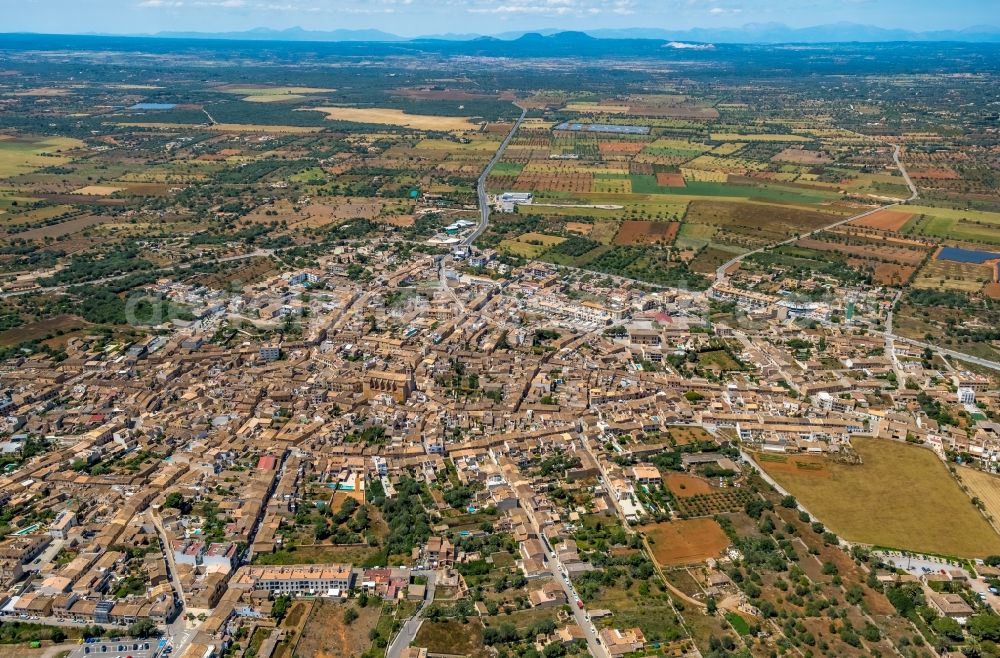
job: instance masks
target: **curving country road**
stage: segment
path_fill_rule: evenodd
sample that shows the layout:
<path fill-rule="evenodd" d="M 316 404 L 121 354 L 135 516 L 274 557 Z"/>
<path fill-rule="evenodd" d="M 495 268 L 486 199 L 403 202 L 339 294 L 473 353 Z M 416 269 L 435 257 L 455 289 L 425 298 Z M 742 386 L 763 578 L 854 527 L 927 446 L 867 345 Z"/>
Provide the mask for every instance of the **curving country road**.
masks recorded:
<path fill-rule="evenodd" d="M 835 228 L 852 221 L 863 218 L 889 208 L 916 200 L 919 196 L 917 188 L 913 183 L 900 158 L 901 148 L 898 144 L 893 144 L 893 160 L 912 194 L 907 199 L 872 209 L 819 228 L 802 235 L 796 235 L 784 241 L 765 246 L 739 255 L 720 265 L 716 271 L 716 285 L 725 283 L 728 269 L 741 261 L 746 257 L 796 242 L 801 239 L 810 237 L 818 233 Z"/>
<path fill-rule="evenodd" d="M 916 340 L 887 332 L 878 332 L 895 341 L 906 343 L 917 347 L 931 350 L 960 361 L 964 361 L 970 363 L 996 371 L 1000 371 L 1000 362 L 993 361 L 942 347 L 921 341 Z"/>

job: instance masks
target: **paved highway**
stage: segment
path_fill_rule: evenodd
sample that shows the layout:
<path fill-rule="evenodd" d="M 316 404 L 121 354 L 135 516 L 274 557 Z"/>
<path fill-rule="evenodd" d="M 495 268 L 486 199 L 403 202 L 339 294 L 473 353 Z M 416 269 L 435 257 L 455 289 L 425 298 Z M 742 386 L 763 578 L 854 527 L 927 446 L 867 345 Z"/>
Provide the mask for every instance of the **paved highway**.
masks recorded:
<path fill-rule="evenodd" d="M 486 187 L 487 179 L 492 169 L 499 161 L 510 142 L 516 134 L 526 116 L 527 109 L 522 107 L 522 112 L 512 128 L 482 173 L 477 182 L 477 192 L 481 218 L 475 230 L 459 243 L 463 246 L 470 246 L 484 232 L 488 225 L 490 209 Z"/>
<path fill-rule="evenodd" d="M 523 108 L 521 114 L 479 177 L 477 183 L 477 198 L 481 216 L 476 228 L 459 242 L 458 246 L 471 246 L 474 242 L 488 227 L 490 208 L 486 185 L 488 177 L 492 169 L 502 157 L 505 150 L 517 132 L 526 116 L 527 109 Z M 446 276 L 446 269 L 451 257 L 445 256 L 438 260 L 440 284 L 448 292 L 456 305 L 456 315 L 464 315 L 466 309 L 454 291 L 449 287 Z"/>
<path fill-rule="evenodd" d="M 810 237 L 814 235 L 840 226 L 849 222 L 863 218 L 885 209 L 916 200 L 919 196 L 916 188 L 900 159 L 900 146 L 893 143 L 893 160 L 900 172 L 911 192 L 911 196 L 902 201 L 878 207 L 819 228 L 803 235 L 796 235 L 786 240 L 739 255 L 720 265 L 716 272 L 716 285 L 725 283 L 727 275 L 726 271 L 735 264 L 749 256 L 793 243 L 801 239 Z"/>
<path fill-rule="evenodd" d="M 145 514 L 147 518 L 153 525 L 163 545 L 163 552 L 169 568 L 171 581 L 179 603 L 179 610 L 174 621 L 166 626 L 164 637 L 165 637 L 179 656 L 184 652 L 195 634 L 195 630 L 188 628 L 185 616 L 186 601 L 169 539 L 158 513 L 150 507 Z"/>

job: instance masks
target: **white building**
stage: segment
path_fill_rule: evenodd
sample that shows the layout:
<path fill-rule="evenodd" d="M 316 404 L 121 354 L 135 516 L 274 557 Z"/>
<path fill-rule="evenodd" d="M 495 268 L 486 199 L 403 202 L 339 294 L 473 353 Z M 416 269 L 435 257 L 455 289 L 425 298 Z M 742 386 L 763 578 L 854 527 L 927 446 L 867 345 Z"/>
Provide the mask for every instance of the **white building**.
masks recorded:
<path fill-rule="evenodd" d="M 281 353 L 280 346 L 273 345 L 260 346 L 259 353 L 260 358 L 265 361 L 275 361 L 279 359 Z"/>
<path fill-rule="evenodd" d="M 249 567 L 243 573 L 241 580 L 250 584 L 254 589 L 292 595 L 325 595 L 336 596 L 349 590 L 353 586 L 354 575 L 350 565 L 334 565 L 304 565 Z"/>
<path fill-rule="evenodd" d="M 497 199 L 497 207 L 501 212 L 510 213 L 514 212 L 519 205 L 529 205 L 533 203 L 533 194 L 529 192 L 507 192 L 500 195 Z"/>

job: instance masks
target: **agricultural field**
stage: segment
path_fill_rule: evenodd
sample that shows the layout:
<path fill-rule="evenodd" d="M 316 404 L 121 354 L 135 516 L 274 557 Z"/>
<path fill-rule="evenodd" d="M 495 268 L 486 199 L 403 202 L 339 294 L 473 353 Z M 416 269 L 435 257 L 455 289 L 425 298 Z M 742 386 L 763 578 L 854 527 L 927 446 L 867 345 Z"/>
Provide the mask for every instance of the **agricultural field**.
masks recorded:
<path fill-rule="evenodd" d="M 799 148 L 786 148 L 771 159 L 776 162 L 786 162 L 795 164 L 810 165 L 815 165 L 832 164 L 834 160 L 822 152 Z"/>
<path fill-rule="evenodd" d="M 914 288 L 922 288 L 936 290 L 954 290 L 969 293 L 981 291 L 987 283 L 996 281 L 996 264 L 965 263 L 938 259 L 931 259 L 919 271 L 912 283 Z"/>
<path fill-rule="evenodd" d="M 726 371 L 731 371 L 740 370 L 744 368 L 725 350 L 718 349 L 699 352 L 697 356 L 698 362 L 702 367 L 713 370 Z"/>
<path fill-rule="evenodd" d="M 312 109 L 323 113 L 328 120 L 343 121 L 364 124 L 375 124 L 397 126 L 419 130 L 453 132 L 476 130 L 481 129 L 481 124 L 459 117 L 408 114 L 400 110 L 381 108 L 320 107 Z"/>
<path fill-rule="evenodd" d="M 680 473 L 671 473 L 663 478 L 664 484 L 675 497 L 684 498 L 704 494 L 710 494 L 717 490 L 704 479 L 699 477 Z"/>
<path fill-rule="evenodd" d="M 672 566 L 691 563 L 701 562 L 707 559 L 719 557 L 729 545 L 729 539 L 717 522 L 710 518 L 702 518 L 665 522 L 643 526 L 639 529 L 646 536 L 656 562 L 662 566 Z"/>
<path fill-rule="evenodd" d="M 561 106 L 581 123 L 610 126 L 590 131 L 551 130 L 551 125 L 526 124 L 514 139 L 487 182 L 492 192 L 529 191 L 536 195 L 532 214 L 548 216 L 567 214 L 618 219 L 618 231 L 610 245 L 633 249 L 660 244 L 665 251 L 672 246 L 687 270 L 710 279 L 718 265 L 741 253 L 828 226 L 876 205 L 872 197 L 894 193 L 902 178 L 888 173 L 863 171 L 852 149 L 866 141 L 851 132 L 820 128 L 810 131 L 808 122 L 789 122 L 787 132 L 764 133 L 725 123 L 727 130 L 711 131 L 714 121 L 692 115 L 668 120 L 660 111 L 695 102 L 693 98 L 666 100 L 670 94 L 650 103 L 628 102 L 624 99 L 575 101 Z M 885 259 L 844 255 L 876 282 L 901 284 L 911 277 L 916 265 Z M 560 256 L 556 262 L 632 276 L 627 264 L 645 259 L 617 249 L 610 257 L 596 252 L 572 262 Z M 677 231 L 658 241 L 635 222 L 662 219 L 678 223 Z M 546 252 L 507 241 L 508 253 L 528 258 L 550 259 Z M 880 169 L 891 169 L 891 153 L 884 149 L 864 158 L 864 164 L 877 161 Z M 649 133 L 622 134 L 612 129 L 649 125 Z M 654 206 L 672 202 L 677 206 L 664 208 L 652 216 Z M 871 227 L 881 226 L 887 219 L 877 217 Z M 588 237 L 604 244 L 610 244 L 590 233 Z M 853 195 L 865 197 L 861 202 L 848 200 Z"/>
<path fill-rule="evenodd" d="M 844 464 L 822 457 L 783 455 L 761 455 L 757 460 L 762 468 L 802 502 L 805 507 L 836 533 L 849 540 L 893 548 L 967 557 L 979 557 L 1000 552 L 1000 538 L 972 504 L 934 453 L 926 449 L 886 440 L 854 438 L 853 445 L 863 461 L 862 465 Z"/>
<path fill-rule="evenodd" d="M 785 134 L 748 134 L 726 133 L 713 133 L 711 136 L 712 140 L 723 142 L 776 142 L 783 143 L 806 142 L 812 141 L 809 137 L 801 135 Z"/>
<path fill-rule="evenodd" d="M 994 525 L 1000 522 L 1000 475 L 989 473 L 970 467 L 957 467 L 957 474 L 963 486 L 967 488 L 969 495 L 974 497 L 981 501 L 984 512 Z"/>
<path fill-rule="evenodd" d="M 991 295 L 996 286 L 989 282 L 983 287 L 982 294 L 972 294 L 955 289 L 945 290 L 911 287 L 902 298 L 894 317 L 894 330 L 900 335 L 926 340 L 929 336 L 943 345 L 966 353 L 993 360 L 1000 358 L 1000 352 L 993 343 L 992 327 L 1000 326 L 1000 311 Z M 970 316 L 976 318 L 975 324 L 969 321 Z"/>
<path fill-rule="evenodd" d="M 241 261 L 221 272 L 205 275 L 198 279 L 199 284 L 212 288 L 225 290 L 240 289 L 246 285 L 254 283 L 264 279 L 276 271 L 274 262 L 266 258 L 254 258 Z"/>
<path fill-rule="evenodd" d="M 678 173 L 660 172 L 656 174 L 657 180 L 657 185 L 663 187 L 685 187 L 685 180 L 683 175 Z"/>
<path fill-rule="evenodd" d="M 530 258 L 534 258 L 540 255 L 550 248 L 560 244 L 565 241 L 565 238 L 533 232 L 529 232 L 521 235 L 512 240 L 505 240 L 500 243 L 500 248 L 510 253 L 523 257 Z"/>
<path fill-rule="evenodd" d="M 809 251 L 822 253 L 826 252 L 844 260 L 851 268 L 873 272 L 874 282 L 891 285 L 900 285 L 906 282 L 921 263 L 927 258 L 929 251 L 927 245 L 915 244 L 885 235 L 869 234 L 848 229 L 839 228 L 796 241 L 795 246 Z"/>
<path fill-rule="evenodd" d="M 33 172 L 39 168 L 60 165 L 69 161 L 72 153 L 84 147 L 84 142 L 75 138 L 57 137 L 35 137 L 0 134 L 0 179 Z"/>
<path fill-rule="evenodd" d="M 822 212 L 757 203 L 718 201 L 694 201 L 690 205 L 686 218 L 687 223 L 708 227 L 713 242 L 749 249 L 767 245 L 785 239 L 789 236 L 810 231 L 836 222 L 839 217 Z"/>
<path fill-rule="evenodd" d="M 676 235 L 680 225 L 676 222 L 654 222 L 626 220 L 621 225 L 614 241 L 615 245 L 656 244 L 671 244 Z"/>
<path fill-rule="evenodd" d="M 677 445 L 688 445 L 694 443 L 714 443 L 715 439 L 709 432 L 702 427 L 698 426 L 671 426 L 667 428 L 667 437 Z"/>
<path fill-rule="evenodd" d="M 907 212 L 913 213 L 913 218 L 899 230 L 905 235 L 922 236 L 982 245 L 1000 245 L 1000 212 L 992 212 L 972 210 L 960 210 L 912 205 L 906 207 Z"/>
<path fill-rule="evenodd" d="M 859 226 L 874 229 L 893 232 L 900 231 L 910 220 L 913 216 L 912 212 L 898 210 L 886 209 L 877 212 L 860 219 L 849 221 L 850 226 Z"/>
<path fill-rule="evenodd" d="M 744 508 L 745 504 L 756 496 L 751 490 L 741 487 L 730 487 L 722 488 L 714 487 L 707 492 L 699 492 L 688 495 L 677 495 L 673 506 L 683 519 L 692 519 L 702 517 L 710 517 L 720 514 L 736 512 Z"/>
<path fill-rule="evenodd" d="M 90 323 L 80 317 L 69 315 L 61 315 L 29 323 L 0 333 L 0 346 L 7 347 L 14 346 L 33 339 L 44 338 L 48 340 L 55 340 L 80 329 L 87 327 Z"/>
<path fill-rule="evenodd" d="M 78 194 L 92 196 L 110 196 L 127 188 L 107 185 L 88 185 L 73 192 L 74 194 Z"/>

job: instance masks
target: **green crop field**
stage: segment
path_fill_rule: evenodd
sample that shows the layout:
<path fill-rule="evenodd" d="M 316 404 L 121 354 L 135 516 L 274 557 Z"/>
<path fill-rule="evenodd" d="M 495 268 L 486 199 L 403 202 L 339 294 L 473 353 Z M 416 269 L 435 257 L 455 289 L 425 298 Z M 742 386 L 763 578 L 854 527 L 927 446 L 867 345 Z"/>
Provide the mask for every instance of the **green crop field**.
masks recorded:
<path fill-rule="evenodd" d="M 70 159 L 63 152 L 83 147 L 83 142 L 72 138 L 55 137 L 32 139 L 5 139 L 0 135 L 0 179 L 20 174 L 29 173 L 41 167 L 61 165 Z"/>
<path fill-rule="evenodd" d="M 899 231 L 906 234 L 990 244 L 1000 244 L 1000 213 L 971 210 L 962 210 L 917 206 L 906 206 L 906 211 L 914 213 L 914 217 Z"/>

